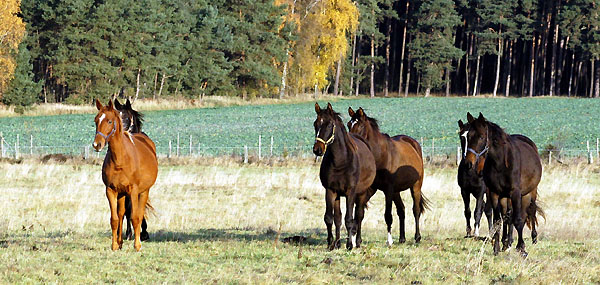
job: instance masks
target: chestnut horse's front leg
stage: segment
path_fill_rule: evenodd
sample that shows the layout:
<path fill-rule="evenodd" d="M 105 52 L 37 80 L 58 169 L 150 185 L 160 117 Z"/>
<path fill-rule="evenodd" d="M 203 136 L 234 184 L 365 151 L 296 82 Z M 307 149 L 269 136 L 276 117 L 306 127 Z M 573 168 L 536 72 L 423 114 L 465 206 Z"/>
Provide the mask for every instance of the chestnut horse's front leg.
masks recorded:
<path fill-rule="evenodd" d="M 119 249 L 119 245 L 117 237 L 117 233 L 119 224 L 117 209 L 117 192 L 113 189 L 106 187 L 106 195 L 109 202 L 110 209 L 111 215 L 110 221 L 112 233 L 112 250 L 116 250 Z"/>
<path fill-rule="evenodd" d="M 117 212 L 119 223 L 118 225 L 117 238 L 120 250 L 122 248 L 123 240 L 123 218 L 125 214 L 125 204 L 126 196 L 124 195 L 120 197 L 119 197 L 117 201 Z"/>

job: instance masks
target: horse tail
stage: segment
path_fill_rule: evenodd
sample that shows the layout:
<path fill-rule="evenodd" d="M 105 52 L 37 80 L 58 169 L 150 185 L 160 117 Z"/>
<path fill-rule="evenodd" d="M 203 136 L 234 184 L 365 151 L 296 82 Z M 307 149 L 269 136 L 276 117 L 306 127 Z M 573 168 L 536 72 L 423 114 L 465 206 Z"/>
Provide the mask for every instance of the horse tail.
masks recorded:
<path fill-rule="evenodd" d="M 425 196 L 421 191 L 420 207 L 421 211 L 420 214 L 422 214 L 426 211 L 425 210 L 431 211 L 431 203 L 429 199 L 425 197 Z"/>
<path fill-rule="evenodd" d="M 155 209 L 150 202 L 150 199 L 148 199 L 145 206 L 144 217 L 146 219 L 148 219 L 150 216 L 155 217 L 156 215 L 156 211 Z"/>
<path fill-rule="evenodd" d="M 531 229 L 534 225 L 537 226 L 538 222 L 537 215 L 539 215 L 546 220 L 545 214 L 544 210 L 540 207 L 536 201 L 532 201 L 529 206 L 528 210 L 528 214 L 526 219 L 526 223 L 529 228 Z"/>

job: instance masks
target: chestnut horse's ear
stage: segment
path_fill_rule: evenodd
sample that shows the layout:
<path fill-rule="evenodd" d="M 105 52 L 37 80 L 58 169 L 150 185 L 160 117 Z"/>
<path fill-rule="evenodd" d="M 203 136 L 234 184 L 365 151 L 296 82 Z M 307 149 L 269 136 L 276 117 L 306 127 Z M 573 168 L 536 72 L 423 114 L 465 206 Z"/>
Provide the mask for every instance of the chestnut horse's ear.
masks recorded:
<path fill-rule="evenodd" d="M 361 108 L 363 107 L 359 107 L 358 111 L 356 112 L 358 113 L 360 117 L 364 117 L 366 116 L 363 109 Z"/>
<path fill-rule="evenodd" d="M 332 106 L 328 101 L 327 109 L 330 113 L 334 113 Z"/>
<path fill-rule="evenodd" d="M 467 119 L 468 123 L 471 123 L 476 120 L 474 118 L 470 113 L 469 111 L 467 114 Z"/>
<path fill-rule="evenodd" d="M 458 120 L 458 125 L 461 130 L 464 126 L 464 122 L 463 124 L 462 120 Z"/>
<path fill-rule="evenodd" d="M 315 111 L 318 115 L 321 111 L 321 109 L 317 101 L 315 104 Z"/>
<path fill-rule="evenodd" d="M 353 117 L 355 113 L 353 109 L 350 107 L 348 109 L 348 114 L 351 116 L 349 117 Z"/>
<path fill-rule="evenodd" d="M 479 114 L 478 120 L 482 120 L 485 121 L 485 119 L 481 112 Z"/>
<path fill-rule="evenodd" d="M 96 107 L 99 111 L 103 106 L 102 103 L 96 98 Z"/>

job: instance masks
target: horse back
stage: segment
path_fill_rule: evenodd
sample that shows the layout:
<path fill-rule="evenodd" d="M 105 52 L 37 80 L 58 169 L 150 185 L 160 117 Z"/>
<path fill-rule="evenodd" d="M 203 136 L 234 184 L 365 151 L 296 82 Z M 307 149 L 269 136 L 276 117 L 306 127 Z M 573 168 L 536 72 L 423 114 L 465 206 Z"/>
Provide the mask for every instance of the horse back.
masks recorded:
<path fill-rule="evenodd" d="M 541 179 L 542 169 L 541 161 L 536 144 L 529 138 L 523 135 L 510 135 L 514 147 L 518 148 L 520 161 L 521 173 L 521 182 L 522 194 L 524 195 L 536 190 Z"/>
<path fill-rule="evenodd" d="M 376 173 L 376 165 L 375 160 L 372 153 L 369 145 L 365 139 L 361 136 L 353 134 L 350 134 L 349 138 L 350 137 L 353 141 L 356 146 L 356 152 L 360 166 L 360 175 L 359 180 L 357 184 L 357 190 L 361 192 L 371 186 L 375 177 Z"/>

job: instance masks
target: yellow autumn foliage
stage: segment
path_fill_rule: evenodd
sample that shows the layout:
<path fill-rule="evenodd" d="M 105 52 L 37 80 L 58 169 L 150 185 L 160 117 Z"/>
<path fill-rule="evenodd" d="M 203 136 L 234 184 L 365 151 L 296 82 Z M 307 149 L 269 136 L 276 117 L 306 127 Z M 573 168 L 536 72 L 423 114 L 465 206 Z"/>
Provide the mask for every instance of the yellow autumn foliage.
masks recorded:
<path fill-rule="evenodd" d="M 351 0 L 314 0 L 302 2 L 303 6 L 296 2 L 298 14 L 290 18 L 296 21 L 297 33 L 297 39 L 291 62 L 292 66 L 291 71 L 293 75 L 296 87 L 302 89 L 307 87 L 312 89 L 315 85 L 320 89 L 324 87 L 329 83 L 327 77 L 334 68 L 339 59 L 345 57 L 349 44 L 348 37 L 355 32 L 358 26 L 359 10 Z"/>
<path fill-rule="evenodd" d="M 13 77 L 15 68 L 16 68 L 15 55 L 19 45 L 23 38 L 25 33 L 25 23 L 17 15 L 20 11 L 20 0 L 2 0 L 0 7 L 0 94 L 2 94 L 3 90 Z"/>

